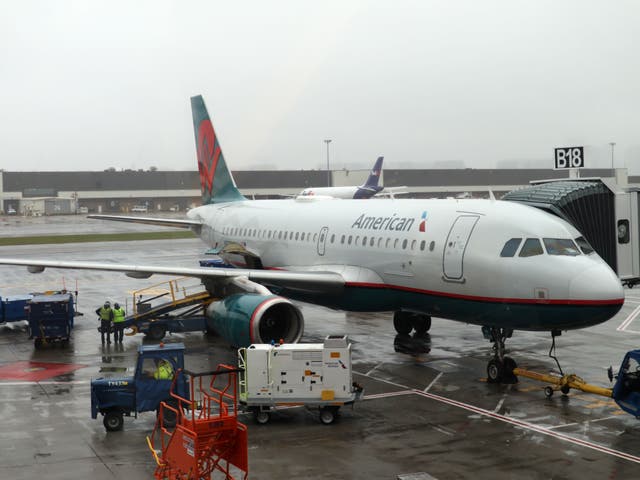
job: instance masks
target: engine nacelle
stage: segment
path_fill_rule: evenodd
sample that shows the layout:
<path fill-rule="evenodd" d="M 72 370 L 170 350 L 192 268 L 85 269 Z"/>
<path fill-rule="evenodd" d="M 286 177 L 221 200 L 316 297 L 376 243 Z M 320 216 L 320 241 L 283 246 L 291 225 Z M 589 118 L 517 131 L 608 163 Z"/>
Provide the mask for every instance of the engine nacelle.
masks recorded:
<path fill-rule="evenodd" d="M 265 343 L 278 342 L 282 339 L 286 343 L 297 343 L 303 334 L 304 323 L 303 316 L 300 310 L 285 298 L 274 295 L 265 295 L 244 293 L 231 295 L 220 301 L 214 302 L 207 308 L 207 326 L 224 338 L 234 347 L 247 347 L 254 343 Z"/>

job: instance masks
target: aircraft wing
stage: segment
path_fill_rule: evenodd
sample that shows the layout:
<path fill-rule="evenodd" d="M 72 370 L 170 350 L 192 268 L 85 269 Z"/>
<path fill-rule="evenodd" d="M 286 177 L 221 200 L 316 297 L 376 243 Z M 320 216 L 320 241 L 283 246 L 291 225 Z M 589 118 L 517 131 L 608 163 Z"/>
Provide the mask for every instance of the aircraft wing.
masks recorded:
<path fill-rule="evenodd" d="M 196 221 L 176 219 L 168 219 L 148 217 L 126 216 L 98 215 L 88 215 L 87 218 L 125 222 L 146 224 L 159 226 L 192 229 L 198 230 L 202 227 L 202 223 Z"/>
<path fill-rule="evenodd" d="M 224 268 L 192 267 L 172 267 L 118 264 L 68 261 L 44 260 L 31 260 L 0 258 L 0 265 L 10 265 L 25 266 L 32 273 L 39 273 L 48 268 L 91 270 L 122 272 L 133 278 L 148 278 L 154 274 L 193 277 L 203 280 L 222 280 L 243 277 L 260 284 L 308 291 L 329 292 L 339 292 L 346 282 L 340 273 L 328 271 L 293 271 L 271 270 Z"/>

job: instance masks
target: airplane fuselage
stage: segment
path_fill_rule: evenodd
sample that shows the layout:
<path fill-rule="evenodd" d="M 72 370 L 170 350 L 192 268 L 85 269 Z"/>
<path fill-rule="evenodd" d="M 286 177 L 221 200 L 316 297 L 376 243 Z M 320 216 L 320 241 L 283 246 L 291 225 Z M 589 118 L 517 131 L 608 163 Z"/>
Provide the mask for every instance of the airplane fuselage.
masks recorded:
<path fill-rule="evenodd" d="M 405 310 L 477 324 L 529 330 L 573 329 L 596 324 L 611 318 L 621 307 L 624 297 L 621 285 L 615 274 L 596 253 L 584 254 L 577 247 L 568 254 L 550 254 L 544 239 L 576 240 L 581 234 L 565 221 L 534 208 L 510 202 L 483 200 L 374 200 L 369 202 L 320 199 L 315 202 L 290 200 L 245 201 L 202 206 L 190 211 L 189 218 L 203 222 L 202 239 L 211 246 L 220 248 L 228 244 L 238 244 L 260 259 L 264 269 L 335 271 L 345 277 L 345 290 L 340 294 L 307 294 L 293 290 L 280 292 L 290 297 L 316 304 L 352 311 L 378 311 Z M 500 256 L 509 239 L 522 239 L 513 256 Z M 524 257 L 526 239 L 538 239 L 541 251 Z M 229 259 L 243 267 L 243 256 L 230 255 Z"/>

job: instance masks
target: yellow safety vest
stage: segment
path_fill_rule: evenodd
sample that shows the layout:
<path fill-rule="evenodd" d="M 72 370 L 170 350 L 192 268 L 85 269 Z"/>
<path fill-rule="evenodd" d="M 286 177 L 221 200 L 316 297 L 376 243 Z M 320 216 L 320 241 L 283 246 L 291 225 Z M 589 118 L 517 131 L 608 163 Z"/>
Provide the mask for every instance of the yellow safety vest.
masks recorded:
<path fill-rule="evenodd" d="M 99 315 L 101 319 L 101 320 L 108 321 L 111 319 L 110 316 L 111 308 L 104 308 L 104 306 L 100 308 Z"/>
<path fill-rule="evenodd" d="M 155 373 L 154 374 L 154 378 L 158 380 L 159 379 L 172 379 L 173 375 L 173 370 L 170 364 L 165 362 L 159 365 Z"/>
<path fill-rule="evenodd" d="M 122 322 L 125 320 L 125 316 L 126 314 L 123 308 L 119 307 L 121 308 L 115 308 L 113 309 L 114 317 L 113 322 L 116 323 Z"/>

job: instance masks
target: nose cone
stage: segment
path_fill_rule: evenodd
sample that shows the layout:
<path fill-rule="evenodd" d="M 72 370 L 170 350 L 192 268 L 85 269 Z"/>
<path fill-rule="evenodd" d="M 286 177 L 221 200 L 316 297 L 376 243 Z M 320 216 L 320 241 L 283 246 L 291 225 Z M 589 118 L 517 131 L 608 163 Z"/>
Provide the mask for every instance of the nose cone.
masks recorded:
<path fill-rule="evenodd" d="M 570 299 L 574 300 L 597 303 L 620 303 L 620 307 L 624 299 L 624 293 L 622 285 L 619 279 L 610 267 L 603 262 L 602 264 L 593 266 L 582 272 L 570 281 Z"/>

